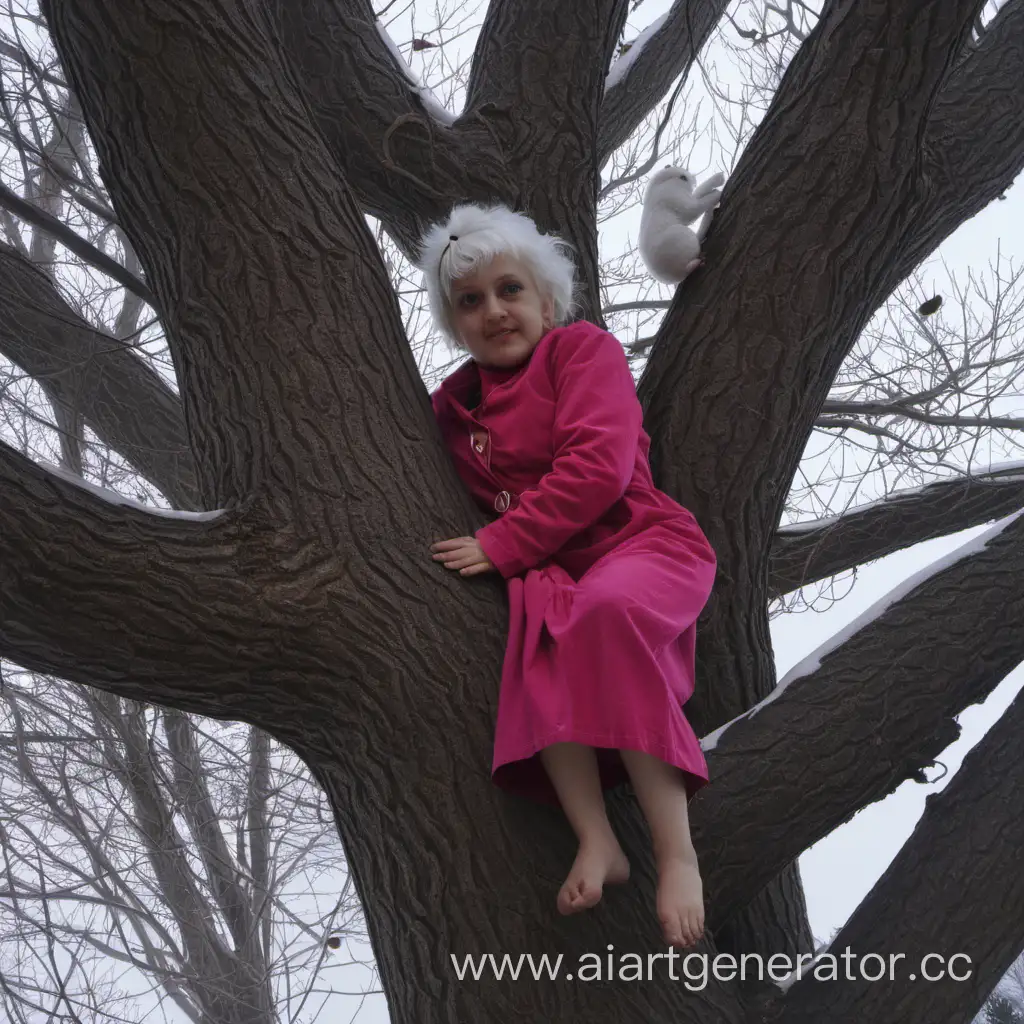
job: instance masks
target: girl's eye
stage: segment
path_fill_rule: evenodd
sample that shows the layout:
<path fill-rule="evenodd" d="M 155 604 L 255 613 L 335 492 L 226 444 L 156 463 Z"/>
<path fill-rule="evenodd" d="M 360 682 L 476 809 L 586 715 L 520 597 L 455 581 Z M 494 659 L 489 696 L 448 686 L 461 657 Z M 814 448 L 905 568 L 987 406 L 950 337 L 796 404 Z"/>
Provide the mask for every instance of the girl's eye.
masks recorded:
<path fill-rule="evenodd" d="M 506 291 L 510 289 L 515 289 L 514 294 L 522 290 L 522 286 L 513 282 L 511 282 L 505 285 Z"/>
<path fill-rule="evenodd" d="M 473 301 L 477 297 L 472 293 L 465 293 L 460 297 L 459 304 L 462 306 L 466 306 L 471 305 Z"/>

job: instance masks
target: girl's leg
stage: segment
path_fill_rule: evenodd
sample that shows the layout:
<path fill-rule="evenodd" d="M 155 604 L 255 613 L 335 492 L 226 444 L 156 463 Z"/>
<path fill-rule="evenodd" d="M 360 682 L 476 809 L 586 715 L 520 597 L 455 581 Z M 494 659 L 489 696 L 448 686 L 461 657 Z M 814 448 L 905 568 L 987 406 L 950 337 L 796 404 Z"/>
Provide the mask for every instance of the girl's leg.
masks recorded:
<path fill-rule="evenodd" d="M 577 857 L 557 897 L 557 907 L 562 914 L 570 914 L 592 907 L 601 899 L 604 884 L 622 884 L 629 878 L 629 863 L 608 821 L 594 748 L 576 743 L 557 743 L 546 748 L 540 752 L 541 760 L 553 784 L 567 818 L 579 841 Z"/>
<path fill-rule="evenodd" d="M 651 755 L 638 751 L 620 750 L 621 756 L 650 829 L 658 873 L 657 912 L 668 945 L 685 947 L 695 944 L 703 934 L 704 920 L 703 892 L 697 859 L 690 835 L 687 808 L 687 794 L 682 774 L 679 769 Z"/>

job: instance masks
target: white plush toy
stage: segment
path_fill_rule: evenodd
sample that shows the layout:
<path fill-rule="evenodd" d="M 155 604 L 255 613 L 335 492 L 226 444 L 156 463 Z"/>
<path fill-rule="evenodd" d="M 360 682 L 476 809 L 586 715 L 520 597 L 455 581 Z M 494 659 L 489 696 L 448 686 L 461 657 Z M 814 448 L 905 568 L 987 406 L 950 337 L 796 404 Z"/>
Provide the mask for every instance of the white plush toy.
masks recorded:
<path fill-rule="evenodd" d="M 662 283 L 677 284 L 704 262 L 700 257 L 701 244 L 710 225 L 711 216 L 721 197 L 719 187 L 724 181 L 724 174 L 717 173 L 696 188 L 695 177 L 683 168 L 667 166 L 652 175 L 644 199 L 640 227 L 639 252 L 651 275 Z M 688 226 L 701 215 L 702 220 L 696 232 Z"/>

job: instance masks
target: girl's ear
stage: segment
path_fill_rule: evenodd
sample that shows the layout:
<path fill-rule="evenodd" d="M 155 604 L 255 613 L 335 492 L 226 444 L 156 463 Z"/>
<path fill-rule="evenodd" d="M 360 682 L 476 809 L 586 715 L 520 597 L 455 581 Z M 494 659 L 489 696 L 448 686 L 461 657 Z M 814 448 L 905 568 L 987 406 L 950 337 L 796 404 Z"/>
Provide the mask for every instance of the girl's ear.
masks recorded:
<path fill-rule="evenodd" d="M 546 296 L 542 304 L 542 320 L 546 329 L 551 329 L 554 324 L 554 303 L 552 297 Z"/>

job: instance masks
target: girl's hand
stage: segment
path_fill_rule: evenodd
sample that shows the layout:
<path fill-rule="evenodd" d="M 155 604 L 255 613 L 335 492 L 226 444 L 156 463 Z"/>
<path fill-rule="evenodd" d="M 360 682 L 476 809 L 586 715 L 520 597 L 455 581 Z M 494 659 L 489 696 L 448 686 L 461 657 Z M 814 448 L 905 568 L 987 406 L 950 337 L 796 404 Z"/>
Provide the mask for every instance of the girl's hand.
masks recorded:
<path fill-rule="evenodd" d="M 438 542 L 431 546 L 433 560 L 442 562 L 445 568 L 459 571 L 460 575 L 471 576 L 494 570 L 495 568 L 484 552 L 478 541 L 473 537 L 461 537 Z"/>

